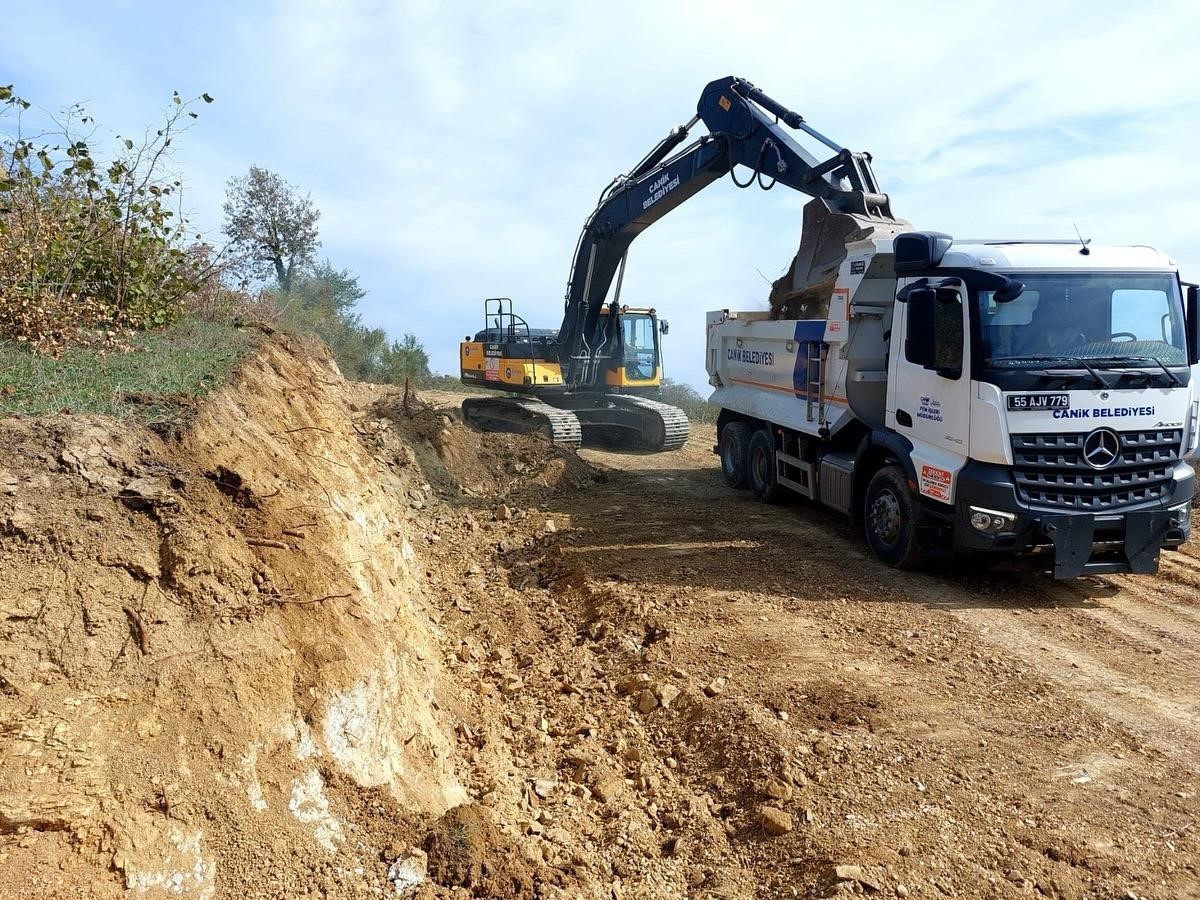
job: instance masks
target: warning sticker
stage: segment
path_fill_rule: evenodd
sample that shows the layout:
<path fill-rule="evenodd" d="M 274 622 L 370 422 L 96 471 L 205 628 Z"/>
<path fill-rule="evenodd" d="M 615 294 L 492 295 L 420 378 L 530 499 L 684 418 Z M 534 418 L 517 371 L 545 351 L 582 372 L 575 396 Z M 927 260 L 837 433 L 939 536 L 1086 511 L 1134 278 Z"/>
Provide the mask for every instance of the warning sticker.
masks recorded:
<path fill-rule="evenodd" d="M 951 488 L 953 476 L 950 471 L 929 465 L 922 465 L 919 480 L 919 489 L 921 494 L 945 502 L 950 502 Z"/>

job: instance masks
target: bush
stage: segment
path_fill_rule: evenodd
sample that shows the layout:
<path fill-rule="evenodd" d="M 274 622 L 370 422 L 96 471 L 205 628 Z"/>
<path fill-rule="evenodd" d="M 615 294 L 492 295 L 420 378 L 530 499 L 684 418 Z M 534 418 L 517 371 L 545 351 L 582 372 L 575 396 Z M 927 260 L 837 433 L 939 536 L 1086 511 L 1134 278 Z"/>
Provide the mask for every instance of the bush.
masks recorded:
<path fill-rule="evenodd" d="M 677 382 L 667 378 L 663 378 L 658 398 L 663 402 L 676 406 L 683 410 L 691 421 L 713 423 L 717 420 L 719 409 L 711 404 L 696 390 L 689 385 Z"/>
<path fill-rule="evenodd" d="M 166 325 L 177 316 L 182 299 L 202 281 L 205 273 L 184 245 L 186 223 L 172 204 L 177 202 L 180 183 L 162 174 L 173 140 L 197 115 L 191 107 L 208 96 L 185 102 L 176 92 L 161 127 L 139 144 L 126 138 L 108 161 L 99 161 L 78 129 L 95 127 L 92 120 L 80 106 L 70 108 L 62 122 L 54 121 L 53 132 L 27 136 L 22 131 L 22 117 L 32 106 L 7 87 L 0 87 L 0 339 L 9 339 L 46 353 L 56 353 L 70 344 L 113 339 L 122 332 Z"/>

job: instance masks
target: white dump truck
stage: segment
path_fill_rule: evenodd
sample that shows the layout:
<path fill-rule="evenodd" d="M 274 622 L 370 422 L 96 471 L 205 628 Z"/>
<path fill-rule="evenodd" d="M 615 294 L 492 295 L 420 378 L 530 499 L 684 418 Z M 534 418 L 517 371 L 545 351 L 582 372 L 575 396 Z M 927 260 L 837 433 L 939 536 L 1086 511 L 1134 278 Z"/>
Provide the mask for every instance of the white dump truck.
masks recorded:
<path fill-rule="evenodd" d="M 1063 578 L 1099 573 L 1156 572 L 1160 550 L 1176 548 L 1188 538 L 1195 475 L 1184 458 L 1196 449 L 1199 434 L 1197 288 L 1183 283 L 1171 258 L 1148 247 L 1093 247 L 1084 242 L 958 241 L 941 233 L 868 228 L 848 242 L 834 281 L 780 317 L 780 311 L 713 311 L 707 315 L 707 369 L 719 414 L 717 447 L 725 480 L 770 502 L 790 491 L 848 515 L 863 526 L 871 550 L 884 563 L 904 569 L 924 559 L 972 555 L 1023 558 Z"/>

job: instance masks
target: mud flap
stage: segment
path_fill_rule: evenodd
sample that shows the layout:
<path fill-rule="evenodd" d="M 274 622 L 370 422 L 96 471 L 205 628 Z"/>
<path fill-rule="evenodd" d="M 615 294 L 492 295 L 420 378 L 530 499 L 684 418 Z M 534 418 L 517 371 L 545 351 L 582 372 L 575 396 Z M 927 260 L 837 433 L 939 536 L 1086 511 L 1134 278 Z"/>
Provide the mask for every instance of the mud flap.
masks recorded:
<path fill-rule="evenodd" d="M 1092 561 L 1096 522 L 1088 516 L 1048 516 L 1041 520 L 1042 531 L 1053 541 L 1055 550 L 1054 573 L 1055 579 L 1068 579 L 1087 574 L 1115 573 L 1154 574 L 1158 568 L 1158 555 L 1171 524 L 1171 514 L 1167 511 L 1130 512 L 1124 516 L 1124 535 L 1121 558 Z"/>

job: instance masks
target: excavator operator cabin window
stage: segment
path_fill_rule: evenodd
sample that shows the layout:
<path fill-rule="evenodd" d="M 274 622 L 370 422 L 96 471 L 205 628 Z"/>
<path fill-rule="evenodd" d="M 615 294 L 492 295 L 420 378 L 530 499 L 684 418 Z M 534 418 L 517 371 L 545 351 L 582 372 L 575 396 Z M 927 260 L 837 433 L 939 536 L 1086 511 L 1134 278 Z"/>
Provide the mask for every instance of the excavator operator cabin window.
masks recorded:
<path fill-rule="evenodd" d="M 627 315 L 622 318 L 626 377 L 631 380 L 651 380 L 655 374 L 656 344 L 657 336 L 655 332 L 653 320 L 647 315 Z"/>

